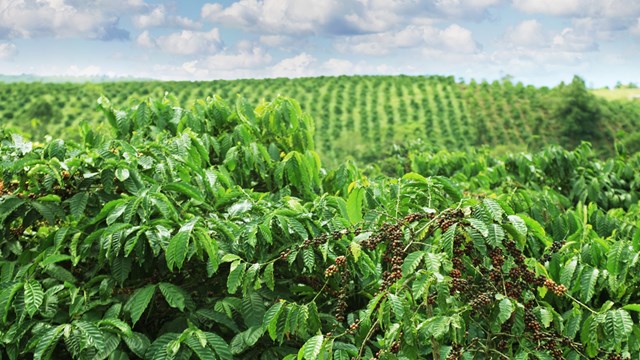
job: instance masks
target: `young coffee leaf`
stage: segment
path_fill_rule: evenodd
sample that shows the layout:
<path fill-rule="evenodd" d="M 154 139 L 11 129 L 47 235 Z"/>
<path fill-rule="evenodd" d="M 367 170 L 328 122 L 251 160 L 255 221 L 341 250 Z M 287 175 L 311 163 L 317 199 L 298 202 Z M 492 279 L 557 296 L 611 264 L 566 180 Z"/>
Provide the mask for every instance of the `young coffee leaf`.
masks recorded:
<path fill-rule="evenodd" d="M 82 217 L 86 208 L 88 201 L 90 195 L 86 192 L 80 192 L 69 198 L 68 203 L 69 201 L 71 215 L 78 219 Z"/>
<path fill-rule="evenodd" d="M 257 293 L 253 292 L 243 297 L 242 302 L 242 316 L 247 327 L 260 326 L 262 323 L 266 309 L 264 303 L 263 298 Z"/>
<path fill-rule="evenodd" d="M 192 337 L 188 337 L 183 341 L 194 353 L 198 359 L 203 360 L 218 360 L 213 350 L 205 344 L 204 347 L 196 338 Z"/>
<path fill-rule="evenodd" d="M 597 282 L 599 274 L 599 270 L 590 266 L 584 266 L 580 279 L 580 293 L 582 301 L 587 302 L 592 298 L 595 293 L 595 286 Z"/>
<path fill-rule="evenodd" d="M 426 252 L 420 251 L 416 251 L 407 255 L 402 265 L 402 272 L 404 277 L 408 277 L 412 274 L 414 274 Z"/>
<path fill-rule="evenodd" d="M 170 306 L 179 309 L 180 311 L 184 311 L 185 305 L 186 294 L 183 289 L 177 286 L 170 283 L 163 282 L 159 283 L 159 288 L 165 299 Z"/>
<path fill-rule="evenodd" d="M 71 326 L 67 324 L 64 324 L 50 329 L 39 339 L 34 352 L 33 360 L 44 360 L 51 359 L 54 350 L 58 341 L 62 335 L 66 328 Z"/>
<path fill-rule="evenodd" d="M 274 263 L 272 262 L 265 267 L 263 274 L 263 278 L 262 278 L 268 288 L 273 291 L 275 286 L 274 273 Z"/>
<path fill-rule="evenodd" d="M 17 282 L 7 287 L 0 292 L 0 317 L 3 323 L 7 323 L 7 318 L 13 299 L 20 289 L 24 289 L 24 284 L 21 282 Z"/>
<path fill-rule="evenodd" d="M 527 226 L 524 220 L 520 217 L 516 215 L 509 215 L 508 218 L 510 222 L 521 236 L 525 236 L 527 234 L 528 230 Z"/>
<path fill-rule="evenodd" d="M 233 356 L 229 348 L 229 345 L 221 337 L 214 333 L 206 332 L 205 331 L 205 335 L 208 343 L 214 350 L 219 359 L 224 360 L 233 360 Z"/>
<path fill-rule="evenodd" d="M 499 324 L 502 324 L 508 320 L 511 316 L 514 310 L 514 308 L 513 304 L 509 298 L 505 298 L 499 302 L 499 307 L 498 320 Z"/>
<path fill-rule="evenodd" d="M 317 335 L 310 338 L 302 347 L 298 353 L 298 360 L 317 360 L 319 354 L 322 347 L 323 341 L 324 340 L 323 335 Z"/>
<path fill-rule="evenodd" d="M 148 306 L 152 299 L 156 289 L 157 285 L 151 284 L 137 290 L 126 303 L 125 308 L 129 311 L 132 321 L 132 325 L 135 325 Z"/>
<path fill-rule="evenodd" d="M 611 310 L 606 313 L 604 324 L 605 333 L 607 337 L 617 344 L 627 340 L 627 338 L 631 332 L 634 324 L 632 319 L 628 312 L 621 309 Z"/>
<path fill-rule="evenodd" d="M 131 336 L 127 336 L 123 337 L 124 340 L 128 348 L 138 357 L 143 358 L 145 353 L 151 344 L 148 338 L 144 334 L 133 332 Z"/>
<path fill-rule="evenodd" d="M 230 270 L 229 275 L 227 279 L 227 288 L 230 294 L 234 294 L 242 283 L 246 267 L 246 264 L 240 260 L 235 260 L 237 261 L 232 262 L 230 266 Z"/>
<path fill-rule="evenodd" d="M 31 316 L 35 314 L 42 303 L 44 299 L 44 292 L 40 283 L 35 280 L 29 280 L 24 283 L 24 298 L 25 308 L 28 314 Z"/>
<path fill-rule="evenodd" d="M 166 262 L 170 270 L 173 270 L 174 263 L 178 269 L 181 269 L 187 255 L 189 247 L 189 242 L 193 228 L 198 221 L 200 217 L 195 217 L 182 226 L 178 232 L 170 240 L 165 253 Z"/>

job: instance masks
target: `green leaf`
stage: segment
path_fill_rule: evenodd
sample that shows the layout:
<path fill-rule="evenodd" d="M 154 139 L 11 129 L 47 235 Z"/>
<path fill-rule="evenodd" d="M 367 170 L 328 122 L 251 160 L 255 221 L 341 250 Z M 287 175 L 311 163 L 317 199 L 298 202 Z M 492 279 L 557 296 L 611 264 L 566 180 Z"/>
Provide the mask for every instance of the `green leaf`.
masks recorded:
<path fill-rule="evenodd" d="M 205 199 L 198 189 L 191 185 L 184 183 L 181 182 L 177 183 L 172 183 L 163 185 L 163 190 L 172 191 L 180 193 L 186 196 L 187 199 L 193 199 L 201 203 L 205 203 Z"/>
<path fill-rule="evenodd" d="M 316 335 L 307 340 L 307 341 L 298 352 L 298 360 L 316 360 L 320 352 L 324 339 L 323 335 Z"/>
<path fill-rule="evenodd" d="M 268 331 L 270 337 L 274 342 L 277 338 L 277 330 L 278 318 L 285 304 L 284 302 L 280 301 L 275 304 L 268 309 L 265 313 L 262 325 L 264 329 Z"/>
<path fill-rule="evenodd" d="M 141 333 L 133 332 L 131 336 L 127 336 L 123 338 L 125 342 L 128 347 L 132 352 L 134 354 L 140 358 L 144 358 L 144 355 L 151 343 L 147 337 Z"/>
<path fill-rule="evenodd" d="M 629 259 L 623 258 L 624 250 L 627 246 L 626 242 L 622 241 L 618 241 L 613 243 L 610 248 L 607 257 L 607 268 L 608 272 L 615 276 L 620 275 L 620 266 L 622 262 L 625 262 Z"/>
<path fill-rule="evenodd" d="M 59 262 L 68 261 L 72 259 L 72 256 L 64 254 L 52 254 L 47 257 L 42 261 L 38 264 L 43 268 L 44 268 L 51 264 L 57 263 Z"/>
<path fill-rule="evenodd" d="M 569 314 L 570 314 L 566 322 L 564 331 L 565 335 L 571 339 L 575 337 L 580 329 L 582 318 L 583 315 L 581 311 L 577 309 L 573 309 Z"/>
<path fill-rule="evenodd" d="M 20 289 L 24 289 L 24 284 L 21 282 L 17 282 L 12 285 L 7 287 L 0 292 L 0 318 L 2 318 L 3 323 L 6 323 L 8 314 L 9 314 L 9 310 L 12 304 L 13 299 Z"/>
<path fill-rule="evenodd" d="M 599 269 L 588 266 L 584 266 L 581 276 L 580 281 L 580 292 L 582 301 L 587 302 L 592 298 L 595 292 L 595 287 L 599 274 Z"/>
<path fill-rule="evenodd" d="M 498 202 L 493 199 L 489 198 L 485 198 L 483 201 L 484 205 L 488 208 L 492 215 L 494 221 L 501 222 L 502 218 L 505 213 L 504 211 Z"/>
<path fill-rule="evenodd" d="M 101 349 L 105 347 L 104 341 L 104 337 L 101 330 L 93 323 L 88 321 L 78 320 L 74 321 L 72 325 L 82 333 L 83 342 L 89 346 L 93 347 L 97 349 Z"/>
<path fill-rule="evenodd" d="M 500 325 L 501 325 L 507 321 L 511 316 L 514 310 L 514 308 L 513 304 L 509 298 L 505 298 L 500 301 L 499 306 L 498 321 Z"/>
<path fill-rule="evenodd" d="M 117 329 L 120 334 L 127 337 L 134 336 L 130 326 L 125 322 L 121 320 L 114 318 L 106 318 L 97 322 L 97 326 L 102 329 L 102 328 Z"/>
<path fill-rule="evenodd" d="M 170 283 L 162 282 L 159 284 L 159 288 L 164 297 L 167 302 L 171 307 L 179 309 L 180 311 L 184 311 L 185 307 L 185 303 L 186 295 L 185 291 L 181 288 L 177 286 Z"/>
<path fill-rule="evenodd" d="M 467 219 L 472 228 L 476 229 L 485 239 L 489 236 L 489 229 L 486 224 L 482 221 L 478 219 L 472 218 L 468 218 L 470 219 Z"/>
<path fill-rule="evenodd" d="M 518 303 L 516 305 L 514 320 L 513 325 L 511 330 L 514 336 L 520 336 L 524 333 L 525 327 L 525 323 L 524 319 L 525 315 L 525 311 L 524 306 Z"/>
<path fill-rule="evenodd" d="M 176 265 L 178 269 L 181 269 L 187 255 L 189 247 L 189 240 L 191 236 L 191 233 L 195 225 L 199 221 L 200 217 L 195 217 L 181 227 L 177 234 L 172 237 L 166 250 L 165 255 L 167 265 L 170 270 L 173 270 L 173 265 Z"/>
<path fill-rule="evenodd" d="M 401 299 L 397 296 L 393 294 L 389 294 L 388 296 L 391 307 L 397 319 L 400 320 L 403 318 L 404 314 L 404 307 Z"/>
<path fill-rule="evenodd" d="M 205 333 L 206 338 L 209 344 L 214 350 L 219 359 L 224 360 L 233 360 L 233 356 L 229 348 L 229 345 L 221 337 L 214 333 L 206 332 Z"/>
<path fill-rule="evenodd" d="M 571 261 L 563 266 L 560 272 L 560 283 L 564 285 L 568 288 L 570 288 L 572 279 L 573 279 L 578 262 L 576 258 L 573 258 Z"/>
<path fill-rule="evenodd" d="M 357 262 L 362 252 L 361 247 L 361 245 L 357 242 L 354 241 L 349 244 L 350 253 L 351 252 L 354 258 L 354 261 Z"/>
<path fill-rule="evenodd" d="M 24 283 L 24 300 L 25 308 L 28 314 L 32 317 L 37 311 L 40 306 L 43 302 L 44 298 L 44 292 L 40 283 L 35 280 L 29 280 Z"/>
<path fill-rule="evenodd" d="M 497 247 L 501 244 L 503 239 L 505 238 L 505 234 L 503 228 L 499 225 L 495 224 L 491 224 L 489 228 L 489 233 L 487 239 L 487 243 L 493 247 Z"/>
<path fill-rule="evenodd" d="M 266 284 L 267 288 L 273 291 L 275 286 L 274 273 L 274 263 L 272 262 L 268 264 L 267 264 L 263 273 L 263 280 Z"/>
<path fill-rule="evenodd" d="M 439 183 L 443 188 L 446 194 L 450 196 L 454 202 L 459 202 L 462 198 L 462 193 L 459 188 L 452 183 L 448 178 L 440 176 L 435 176 L 431 178 Z"/>
<path fill-rule="evenodd" d="M 362 206 L 364 198 L 365 190 L 359 187 L 355 187 L 351 192 L 348 197 L 347 202 L 347 209 L 349 220 L 352 225 L 356 224 L 362 221 Z"/>
<path fill-rule="evenodd" d="M 25 203 L 25 200 L 19 198 L 15 196 L 5 196 L 0 205 L 0 224 L 6 218 L 10 215 L 18 208 Z"/>
<path fill-rule="evenodd" d="M 196 338 L 192 337 L 188 337 L 183 341 L 194 353 L 198 359 L 203 360 L 217 360 L 216 356 L 212 349 L 206 346 L 201 344 Z"/>
<path fill-rule="evenodd" d="M 113 259 L 111 265 L 112 275 L 115 280 L 121 285 L 127 280 L 131 271 L 132 265 L 132 258 L 125 258 L 120 256 Z"/>
<path fill-rule="evenodd" d="M 310 248 L 304 248 L 302 251 L 302 256 L 305 267 L 310 273 L 312 272 L 314 267 L 315 267 L 315 253 L 313 249 L 314 248 L 308 247 Z"/>
<path fill-rule="evenodd" d="M 116 178 L 121 182 L 123 182 L 127 180 L 129 178 L 130 174 L 129 170 L 125 168 L 118 168 L 117 170 L 116 168 L 115 174 Z"/>
<path fill-rule="evenodd" d="M 454 224 L 448 228 L 446 232 L 442 235 L 442 243 L 443 249 L 445 252 L 449 257 L 449 258 L 453 258 L 453 247 L 455 235 L 456 234 L 457 224 Z"/>
<path fill-rule="evenodd" d="M 230 270 L 229 275 L 227 279 L 227 288 L 230 294 L 235 294 L 238 288 L 242 283 L 246 267 L 246 264 L 239 260 L 235 260 L 230 266 Z"/>
<path fill-rule="evenodd" d="M 52 355 L 56 345 L 58 341 L 62 335 L 63 331 L 69 327 L 67 323 L 62 325 L 58 325 L 57 327 L 49 329 L 39 340 L 36 346 L 33 359 L 36 360 L 41 360 L 50 359 Z"/>
<path fill-rule="evenodd" d="M 257 292 L 253 292 L 248 294 L 242 298 L 242 316 L 247 327 L 261 326 L 263 321 L 266 310 L 263 299 Z"/>
<path fill-rule="evenodd" d="M 429 337 L 433 337 L 437 339 L 441 338 L 443 336 L 448 333 L 450 328 L 451 318 L 447 316 L 434 316 L 427 320 L 423 323 L 423 327 Z"/>
<path fill-rule="evenodd" d="M 524 220 L 520 217 L 516 215 L 509 215 L 508 218 L 510 222 L 521 236 L 526 236 L 528 229 L 526 224 Z"/>
<path fill-rule="evenodd" d="M 125 308 L 129 310 L 131 317 L 132 325 L 135 325 L 142 315 L 148 306 L 152 299 L 156 289 L 156 284 L 151 284 L 137 290 L 126 303 Z"/>
<path fill-rule="evenodd" d="M 423 251 L 416 251 L 407 255 L 402 265 L 402 269 L 403 277 L 407 277 L 414 274 L 420 263 L 425 254 Z"/>
<path fill-rule="evenodd" d="M 606 314 L 604 324 L 605 333 L 609 339 L 613 341 L 617 344 L 626 341 L 632 330 L 633 325 L 633 321 L 627 311 L 620 309 L 608 311 Z"/>
<path fill-rule="evenodd" d="M 640 312 L 640 304 L 628 304 L 622 307 L 623 309 L 638 312 Z"/>

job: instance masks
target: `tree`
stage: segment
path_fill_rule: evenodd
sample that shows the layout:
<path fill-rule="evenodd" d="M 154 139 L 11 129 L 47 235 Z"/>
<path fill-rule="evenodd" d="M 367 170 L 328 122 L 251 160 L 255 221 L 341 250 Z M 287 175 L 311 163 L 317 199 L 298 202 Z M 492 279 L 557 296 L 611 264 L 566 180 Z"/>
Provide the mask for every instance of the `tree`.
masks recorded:
<path fill-rule="evenodd" d="M 602 138 L 601 125 L 603 116 L 601 107 L 595 96 L 590 93 L 586 87 L 584 80 L 578 76 L 575 75 L 571 83 L 560 88 L 560 100 L 555 110 L 555 117 L 563 124 L 562 131 L 562 135 L 573 145 L 578 145 L 582 140 L 592 141 L 596 141 Z"/>

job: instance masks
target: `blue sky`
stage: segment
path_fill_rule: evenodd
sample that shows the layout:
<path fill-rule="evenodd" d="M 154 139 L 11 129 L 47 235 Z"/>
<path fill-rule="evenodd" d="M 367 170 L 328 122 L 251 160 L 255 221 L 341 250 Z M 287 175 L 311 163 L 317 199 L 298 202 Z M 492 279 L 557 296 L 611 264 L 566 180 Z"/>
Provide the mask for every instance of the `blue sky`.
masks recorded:
<path fill-rule="evenodd" d="M 244 0 L 200 1 L 101 0 L 0 0 L 0 74 L 129 76 L 170 80 L 194 80 L 364 74 L 436 74 L 491 80 L 510 75 L 517 81 L 538 85 L 553 85 L 579 74 L 593 87 L 640 81 L 640 0 Z"/>

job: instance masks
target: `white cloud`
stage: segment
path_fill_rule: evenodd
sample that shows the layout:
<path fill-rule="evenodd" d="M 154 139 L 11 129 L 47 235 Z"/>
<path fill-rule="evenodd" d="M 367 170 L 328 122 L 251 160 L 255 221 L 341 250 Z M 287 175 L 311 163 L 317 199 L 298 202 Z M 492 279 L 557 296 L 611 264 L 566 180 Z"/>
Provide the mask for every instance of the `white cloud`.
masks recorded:
<path fill-rule="evenodd" d="M 634 25 L 631 26 L 630 30 L 631 34 L 638 36 L 640 36 L 640 16 L 636 21 Z"/>
<path fill-rule="evenodd" d="M 234 53 L 222 53 L 210 56 L 205 59 L 205 62 L 208 68 L 215 70 L 250 69 L 258 68 L 270 63 L 272 59 L 271 55 L 263 48 L 259 47 L 253 47 L 247 43 L 240 43 L 238 51 Z"/>
<path fill-rule="evenodd" d="M 168 15 L 167 10 L 163 4 L 152 8 L 150 12 L 134 16 L 132 20 L 134 25 L 137 27 L 146 29 L 156 27 L 176 27 L 186 29 L 199 29 L 202 25 L 195 21 L 185 17 L 179 16 Z"/>
<path fill-rule="evenodd" d="M 280 35 L 262 35 L 259 39 L 260 43 L 268 46 L 275 47 L 281 47 L 289 45 L 296 42 L 295 38 L 290 36 Z"/>
<path fill-rule="evenodd" d="M 498 5 L 503 1 L 501 0 L 440 0 L 435 2 L 437 9 L 450 16 L 461 18 L 475 18 L 484 17 L 488 8 Z"/>
<path fill-rule="evenodd" d="M 17 48 L 14 44 L 10 43 L 4 43 L 0 42 L 0 61 L 3 60 L 8 60 L 13 58 L 17 53 Z"/>
<path fill-rule="evenodd" d="M 470 30 L 455 24 L 444 29 L 440 29 L 430 26 L 418 26 L 410 25 L 398 31 L 390 31 L 374 34 L 360 35 L 347 37 L 337 43 L 336 48 L 343 53 L 354 53 L 379 56 L 388 54 L 399 49 L 441 49 L 458 53 L 474 53 L 480 49 L 479 44 L 473 39 L 473 35 Z"/>
<path fill-rule="evenodd" d="M 453 24 L 440 32 L 440 44 L 446 49 L 453 52 L 464 53 L 473 53 L 479 50 L 479 45 L 473 38 L 472 32 L 469 30 L 456 24 Z"/>
<path fill-rule="evenodd" d="M 507 30 L 503 40 L 503 45 L 509 48 L 520 48 L 550 52 L 586 52 L 598 50 L 598 46 L 593 28 L 593 22 L 583 19 L 573 21 L 573 27 L 564 29 L 556 34 L 544 29 L 541 23 L 536 20 L 527 20 L 520 23 L 513 28 Z"/>
<path fill-rule="evenodd" d="M 579 12 L 581 8 L 584 8 L 584 1 L 578 0 L 564 0 L 560 1 L 556 0 L 513 0 L 513 5 L 520 10 L 527 13 L 538 13 L 558 16 L 575 15 Z"/>
<path fill-rule="evenodd" d="M 561 33 L 553 37 L 552 47 L 563 51 L 576 52 L 581 52 L 594 51 L 598 50 L 598 45 L 590 34 L 583 33 L 579 32 L 572 28 L 565 28 Z"/>
<path fill-rule="evenodd" d="M 516 47 L 526 47 L 531 48 L 542 47 L 548 44 L 548 40 L 544 30 L 542 24 L 536 20 L 525 20 L 517 25 L 513 28 L 508 30 L 505 39 L 508 43 Z"/>
<path fill-rule="evenodd" d="M 0 34 L 4 33 L 5 37 L 14 38 L 53 37 L 76 37 L 105 40 L 128 39 L 130 33 L 119 27 L 118 12 L 125 13 L 132 11 L 140 7 L 140 1 L 125 1 L 121 0 L 114 2 L 121 7 L 115 9 L 113 5 L 105 1 L 53 0 L 0 0 Z"/>
<path fill-rule="evenodd" d="M 327 0 L 323 1 L 309 0 L 266 0 L 262 1 L 252 0 L 239 0 L 226 7 L 216 3 L 203 5 L 201 12 L 202 18 L 214 23 L 254 31 L 265 32 L 271 34 L 311 34 L 319 32 L 335 19 L 339 17 L 344 5 L 340 0 Z"/>
<path fill-rule="evenodd" d="M 490 7 L 500 4 L 504 0 L 391 0 L 272 0 L 238 0 L 227 6 L 217 3 L 206 3 L 201 10 L 201 17 L 216 24 L 243 29 L 247 31 L 283 35 L 294 35 L 299 37 L 322 34 L 339 35 L 351 35 L 386 32 L 405 27 L 409 24 L 422 25 L 435 19 L 443 20 L 450 19 L 471 18 L 476 20 L 484 18 Z"/>
<path fill-rule="evenodd" d="M 593 17 L 606 18 L 624 18 L 636 16 L 640 15 L 640 2 L 633 0 L 530 0 L 513 0 L 514 7 L 519 10 L 528 13 L 534 13 L 558 16 Z"/>
<path fill-rule="evenodd" d="M 217 28 L 214 28 L 208 32 L 200 31 L 182 30 L 182 31 L 159 37 L 154 40 L 158 47 L 164 52 L 177 55 L 192 55 L 217 53 L 222 49 L 223 43 Z M 144 44 L 146 39 L 142 38 Z"/>
<path fill-rule="evenodd" d="M 153 48 L 157 47 L 157 45 L 155 41 L 151 36 L 148 30 L 146 30 L 140 34 L 136 39 L 136 43 L 140 46 L 144 48 Z"/>
<path fill-rule="evenodd" d="M 85 76 L 90 77 L 104 75 L 107 73 L 99 66 L 93 65 L 82 67 L 76 65 L 72 65 L 66 70 L 66 74 L 74 76 Z"/>
<path fill-rule="evenodd" d="M 291 78 L 313 76 L 315 73 L 311 67 L 317 60 L 309 54 L 303 52 L 300 54 L 293 57 L 284 59 L 273 66 L 270 70 L 270 75 L 274 77 L 287 77 Z"/>

